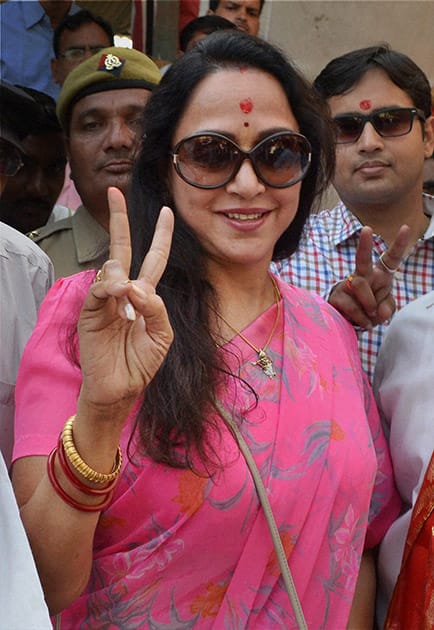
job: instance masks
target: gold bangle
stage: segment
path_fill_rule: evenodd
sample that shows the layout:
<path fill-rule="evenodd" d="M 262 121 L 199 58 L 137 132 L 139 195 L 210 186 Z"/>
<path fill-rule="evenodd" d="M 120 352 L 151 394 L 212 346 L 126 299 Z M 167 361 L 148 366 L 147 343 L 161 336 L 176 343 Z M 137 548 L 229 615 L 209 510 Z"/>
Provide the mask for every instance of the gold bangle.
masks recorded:
<path fill-rule="evenodd" d="M 108 474 L 97 472 L 85 463 L 76 449 L 73 437 L 73 423 L 76 416 L 74 415 L 67 420 L 64 426 L 61 436 L 66 457 L 75 470 L 79 472 L 81 476 L 90 481 L 100 484 L 105 484 L 111 482 L 119 475 L 122 464 L 122 453 L 119 445 L 118 448 L 112 472 Z"/>

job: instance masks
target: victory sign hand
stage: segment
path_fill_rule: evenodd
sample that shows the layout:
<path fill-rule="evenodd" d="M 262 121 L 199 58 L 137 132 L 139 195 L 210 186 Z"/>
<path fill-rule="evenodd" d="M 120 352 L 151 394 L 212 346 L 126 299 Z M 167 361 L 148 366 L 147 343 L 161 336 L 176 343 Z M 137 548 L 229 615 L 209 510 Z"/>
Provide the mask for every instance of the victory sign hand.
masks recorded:
<path fill-rule="evenodd" d="M 356 256 L 356 262 L 355 271 L 333 288 L 328 301 L 351 322 L 363 328 L 369 329 L 391 318 L 396 308 L 392 292 L 393 275 L 400 265 L 410 238 L 410 228 L 403 224 L 391 245 L 383 254 L 375 265 L 372 262 L 373 241 L 371 228 L 366 226 L 362 230 Z"/>
<path fill-rule="evenodd" d="M 110 259 L 105 263 L 91 287 L 83 305 L 79 320 L 80 359 L 83 381 L 80 397 L 87 405 L 109 409 L 113 406 L 130 407 L 143 392 L 161 365 L 171 345 L 173 333 L 163 301 L 156 293 L 156 287 L 166 267 L 171 244 L 174 220 L 172 211 L 167 207 L 162 207 L 151 246 L 145 257 L 137 280 L 128 280 L 131 258 L 130 233 L 125 200 L 121 192 L 115 188 L 109 188 L 108 197 L 110 212 Z"/>

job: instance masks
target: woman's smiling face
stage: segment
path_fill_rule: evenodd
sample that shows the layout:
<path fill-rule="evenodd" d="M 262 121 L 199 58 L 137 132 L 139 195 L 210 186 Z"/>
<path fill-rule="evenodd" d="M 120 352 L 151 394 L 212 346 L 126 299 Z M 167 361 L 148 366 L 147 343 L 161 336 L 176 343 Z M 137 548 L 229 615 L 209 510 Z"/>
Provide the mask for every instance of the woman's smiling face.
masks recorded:
<path fill-rule="evenodd" d="M 224 266 L 270 263 L 276 241 L 291 223 L 297 211 L 301 183 L 283 189 L 271 188 L 258 179 L 250 161 L 246 159 L 233 179 L 222 187 L 210 190 L 196 188 L 182 180 L 172 165 L 170 176 L 170 187 L 177 211 L 196 234 L 211 261 Z M 195 89 L 175 131 L 172 141 L 172 150 L 183 138 L 199 132 L 217 132 L 230 138 L 245 151 L 249 150 L 265 137 L 282 130 L 298 132 L 298 125 L 281 85 L 273 76 L 253 68 L 220 70 L 204 78 Z"/>

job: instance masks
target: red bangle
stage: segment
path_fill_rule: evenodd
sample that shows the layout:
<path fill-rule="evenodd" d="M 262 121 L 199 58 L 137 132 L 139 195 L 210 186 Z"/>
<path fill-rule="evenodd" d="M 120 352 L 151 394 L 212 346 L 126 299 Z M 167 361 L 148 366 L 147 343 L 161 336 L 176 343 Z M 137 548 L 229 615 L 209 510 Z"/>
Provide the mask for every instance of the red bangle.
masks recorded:
<path fill-rule="evenodd" d="M 60 435 L 58 443 L 57 454 L 59 463 L 62 470 L 65 475 L 74 487 L 86 494 L 92 496 L 100 496 L 105 495 L 113 490 L 117 484 L 119 478 L 116 478 L 108 485 L 104 488 L 93 488 L 86 485 L 77 478 L 72 471 L 67 462 L 62 439 Z"/>
<path fill-rule="evenodd" d="M 97 512 L 106 508 L 111 502 L 113 493 L 112 491 L 107 493 L 107 497 L 100 503 L 96 505 L 89 505 L 83 504 L 77 501 L 65 492 L 65 491 L 61 486 L 58 481 L 55 474 L 55 457 L 59 448 L 55 447 L 50 454 L 47 461 L 47 473 L 54 490 L 63 501 L 75 509 L 84 512 Z"/>

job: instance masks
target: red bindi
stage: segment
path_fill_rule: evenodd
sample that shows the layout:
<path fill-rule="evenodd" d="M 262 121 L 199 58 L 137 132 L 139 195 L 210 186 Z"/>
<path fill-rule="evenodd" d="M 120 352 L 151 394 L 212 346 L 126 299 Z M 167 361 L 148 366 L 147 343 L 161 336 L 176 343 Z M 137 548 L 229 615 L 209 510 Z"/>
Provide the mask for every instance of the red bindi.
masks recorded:
<path fill-rule="evenodd" d="M 371 101 L 369 100 L 364 100 L 360 101 L 359 105 L 362 110 L 367 110 L 371 108 Z"/>
<path fill-rule="evenodd" d="M 253 107 L 253 103 L 251 99 L 249 98 L 242 100 L 239 104 L 240 108 L 243 113 L 248 114 L 252 111 Z"/>
<path fill-rule="evenodd" d="M 244 122 L 244 127 L 249 127 L 249 123 L 248 122 Z"/>

